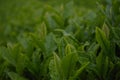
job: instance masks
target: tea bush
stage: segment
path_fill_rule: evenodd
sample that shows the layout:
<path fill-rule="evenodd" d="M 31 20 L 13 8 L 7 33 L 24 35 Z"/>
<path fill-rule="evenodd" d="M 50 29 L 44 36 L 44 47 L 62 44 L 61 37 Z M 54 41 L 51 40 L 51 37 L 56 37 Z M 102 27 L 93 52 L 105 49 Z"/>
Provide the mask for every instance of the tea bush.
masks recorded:
<path fill-rule="evenodd" d="M 88 0 L 84 0 L 88 3 L 88 6 L 96 2 L 96 8 L 82 7 L 78 5 L 76 7 L 76 3 L 78 0 L 72 1 L 74 0 L 66 1 L 61 0 L 59 4 L 57 1 L 51 1 L 45 0 L 47 1 L 39 0 L 10 0 L 12 1 L 6 0 L 7 1 L 1 0 L 0 3 L 0 43 L 0 80 L 119 80 L 120 70 L 120 33 L 119 29 L 120 25 L 119 20 L 120 22 L 120 11 L 119 0 L 100 0 L 89 3 Z"/>

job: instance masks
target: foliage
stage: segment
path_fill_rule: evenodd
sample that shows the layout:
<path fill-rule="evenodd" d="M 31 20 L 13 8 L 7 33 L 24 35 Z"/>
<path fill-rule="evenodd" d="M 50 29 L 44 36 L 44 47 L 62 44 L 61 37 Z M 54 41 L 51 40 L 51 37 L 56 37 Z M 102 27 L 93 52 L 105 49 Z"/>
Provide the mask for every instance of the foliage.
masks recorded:
<path fill-rule="evenodd" d="M 120 28 L 119 30 L 120 25 L 119 20 L 120 22 L 120 11 L 119 0 L 97 0 L 97 9 L 84 8 L 80 6 L 76 5 L 77 0 L 74 1 L 72 0 L 59 1 L 60 3 L 53 1 L 55 4 L 49 1 L 35 0 L 10 0 L 12 1 L 6 0 L 7 1 L 1 0 L 0 3 L 0 60 L 1 64 L 0 65 L 0 80 L 119 80 L 120 70 Z"/>

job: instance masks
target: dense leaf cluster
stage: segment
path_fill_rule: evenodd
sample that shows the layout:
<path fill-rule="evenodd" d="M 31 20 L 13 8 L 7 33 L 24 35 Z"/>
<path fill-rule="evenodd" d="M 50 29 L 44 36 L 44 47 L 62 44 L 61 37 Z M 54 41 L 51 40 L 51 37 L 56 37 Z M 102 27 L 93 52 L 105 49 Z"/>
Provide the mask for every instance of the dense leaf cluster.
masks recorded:
<path fill-rule="evenodd" d="M 1 0 L 0 7 L 0 64 L 0 80 L 119 80 L 120 78 L 120 27 L 120 22 L 119 24 L 120 18 L 120 0 L 102 0 L 97 2 L 96 8 L 97 9 L 93 10 L 86 8 L 75 6 L 75 1 L 69 1 L 65 0 L 66 2 L 62 4 L 57 2 L 58 6 L 52 4 L 52 6 L 48 5 L 47 0 L 42 2 L 37 0 L 19 0 L 21 1 L 15 0 Z"/>

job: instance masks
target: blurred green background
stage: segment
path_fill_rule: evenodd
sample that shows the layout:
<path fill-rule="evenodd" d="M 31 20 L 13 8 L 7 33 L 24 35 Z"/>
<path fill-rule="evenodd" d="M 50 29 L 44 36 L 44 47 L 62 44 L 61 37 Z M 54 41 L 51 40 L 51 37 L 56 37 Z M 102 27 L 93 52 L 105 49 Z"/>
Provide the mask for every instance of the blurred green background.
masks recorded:
<path fill-rule="evenodd" d="M 62 7 L 67 6 L 68 10 L 68 13 L 65 15 L 69 15 L 69 11 L 71 11 L 70 14 L 72 13 L 76 13 L 72 15 L 77 15 L 82 16 L 86 14 L 90 11 L 96 11 L 96 4 L 97 0 L 65 0 L 0 0 L 0 44 L 3 44 L 7 42 L 7 41 L 14 42 L 17 38 L 17 37 L 22 35 L 26 32 L 31 32 L 35 30 L 35 26 L 36 26 L 42 22 L 43 21 L 43 17 L 46 12 L 50 10 L 46 9 L 51 7 L 61 14 L 64 13 L 61 11 Z M 95 16 L 94 13 L 91 13 L 91 15 Z M 69 2 L 73 2 L 69 4 L 68 4 Z"/>

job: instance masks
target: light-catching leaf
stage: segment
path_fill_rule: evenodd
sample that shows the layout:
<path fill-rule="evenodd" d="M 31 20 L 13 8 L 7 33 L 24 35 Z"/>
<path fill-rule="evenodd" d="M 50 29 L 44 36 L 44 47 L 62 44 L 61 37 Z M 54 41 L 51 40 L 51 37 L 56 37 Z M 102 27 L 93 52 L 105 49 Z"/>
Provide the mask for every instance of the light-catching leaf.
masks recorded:
<path fill-rule="evenodd" d="M 110 47 L 110 43 L 106 36 L 105 35 L 105 34 L 101 29 L 97 27 L 96 30 L 96 39 L 99 44 L 105 53 L 105 56 L 112 55 L 110 54 L 111 48 Z"/>

